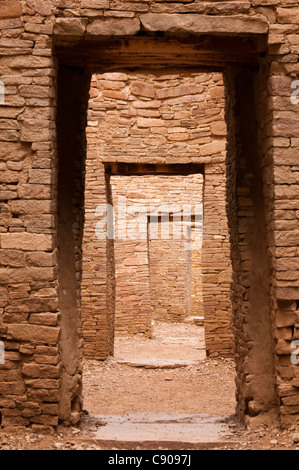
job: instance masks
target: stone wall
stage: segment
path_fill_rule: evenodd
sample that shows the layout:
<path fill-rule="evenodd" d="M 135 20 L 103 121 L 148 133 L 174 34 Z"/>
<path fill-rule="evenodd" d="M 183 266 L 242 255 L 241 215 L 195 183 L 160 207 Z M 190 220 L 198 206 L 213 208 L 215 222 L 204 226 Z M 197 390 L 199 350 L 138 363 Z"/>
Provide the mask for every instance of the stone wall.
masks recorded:
<path fill-rule="evenodd" d="M 224 71 L 226 90 L 226 119 L 228 127 L 227 180 L 227 205 L 231 238 L 233 269 L 232 293 L 237 374 L 237 398 L 239 414 L 248 422 L 264 423 L 278 415 L 282 424 L 297 423 L 299 414 L 298 366 L 291 361 L 292 341 L 297 339 L 299 286 L 298 245 L 298 101 L 292 84 L 298 74 L 298 32 L 299 2 L 257 0 L 216 2 L 194 1 L 168 2 L 101 0 L 2 0 L 0 11 L 0 77 L 5 89 L 5 102 L 0 98 L 1 210 L 1 264 L 0 273 L 1 295 L 0 340 L 5 343 L 6 363 L 0 366 L 0 407 L 3 427 L 29 425 L 39 430 L 56 426 L 59 420 L 67 424 L 79 421 L 81 407 L 80 308 L 76 301 L 80 278 L 80 241 L 82 234 L 82 165 L 85 159 L 84 120 L 90 77 L 89 72 L 110 72 L 125 68 L 148 67 L 202 67 Z M 90 272 L 89 284 L 93 286 L 83 300 L 93 308 L 90 336 L 96 329 L 99 343 L 103 340 L 109 353 L 112 349 L 110 339 L 113 335 L 111 303 L 101 312 L 102 299 L 96 312 L 94 304 L 103 294 L 102 285 L 109 278 L 108 292 L 113 296 L 113 246 L 106 242 L 101 249 L 109 254 L 108 269 L 100 257 L 90 251 L 99 262 L 96 281 Z M 97 156 L 97 139 L 89 129 L 88 140 L 88 161 Z M 70 243 L 62 244 L 65 213 L 73 214 L 68 220 Z M 93 231 L 94 205 L 87 207 L 86 219 Z M 107 198 L 96 189 L 94 194 L 100 203 Z M 72 125 L 78 135 L 78 139 L 69 139 Z M 73 282 L 62 282 L 67 272 Z M 56 105 L 62 114 L 55 119 Z M 104 172 L 99 168 L 99 178 L 104 180 Z M 212 152 L 200 157 L 211 159 Z M 89 120 L 98 121 L 94 113 Z M 65 112 L 72 109 L 71 118 Z"/>

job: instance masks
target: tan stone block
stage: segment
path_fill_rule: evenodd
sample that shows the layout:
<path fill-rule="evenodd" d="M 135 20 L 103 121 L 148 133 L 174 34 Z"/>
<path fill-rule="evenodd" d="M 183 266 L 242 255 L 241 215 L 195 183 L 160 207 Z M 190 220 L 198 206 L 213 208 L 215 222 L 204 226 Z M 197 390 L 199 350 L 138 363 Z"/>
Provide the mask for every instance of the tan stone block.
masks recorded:
<path fill-rule="evenodd" d="M 49 124 L 49 128 L 38 128 L 38 123 L 34 122 L 34 120 L 28 120 L 23 122 L 21 126 L 21 130 L 20 137 L 22 142 L 37 142 L 48 141 L 52 139 L 53 133 L 52 129 L 50 127 L 50 122 Z"/>
<path fill-rule="evenodd" d="M 58 358 L 53 356 L 37 355 L 35 355 L 34 358 L 37 364 L 43 364 L 54 365 L 54 366 L 58 364 L 59 362 Z"/>
<path fill-rule="evenodd" d="M 40 425 L 55 426 L 55 428 L 58 424 L 58 416 L 54 416 L 42 415 L 41 416 L 37 416 L 30 419 L 30 422 L 33 423 L 42 424 Z"/>
<path fill-rule="evenodd" d="M 27 2 L 28 6 L 34 10 L 34 11 L 42 16 L 47 16 L 51 15 L 54 6 L 52 1 L 50 0 L 27 0 Z"/>
<path fill-rule="evenodd" d="M 290 165 L 297 165 L 298 163 L 298 158 L 297 149 L 295 148 L 274 148 L 273 154 L 274 160 L 274 164 L 277 165 L 285 165 L 283 166 Z"/>
<path fill-rule="evenodd" d="M 32 184 L 51 184 L 52 180 L 52 170 L 46 169 L 30 169 L 29 172 L 29 183 Z"/>
<path fill-rule="evenodd" d="M 19 350 L 20 354 L 27 355 L 31 356 L 34 352 L 34 347 L 29 345 L 21 345 Z"/>
<path fill-rule="evenodd" d="M 13 214 L 33 214 L 31 215 L 38 214 L 50 214 L 53 209 L 53 202 L 48 200 L 17 200 L 15 201 L 11 201 L 10 207 Z"/>
<path fill-rule="evenodd" d="M 30 265 L 44 267 L 48 267 L 55 266 L 57 262 L 57 256 L 52 253 L 38 252 L 34 252 L 32 253 L 28 253 L 27 255 L 27 259 Z"/>
<path fill-rule="evenodd" d="M 0 370 L 0 383 L 5 382 L 17 382 L 22 380 L 21 374 L 19 370 Z"/>
<path fill-rule="evenodd" d="M 274 136 L 285 137 L 299 137 L 299 133 L 297 120 L 295 119 L 289 119 L 285 118 L 285 119 L 281 118 L 283 119 L 277 119 L 273 120 L 273 132 Z"/>
<path fill-rule="evenodd" d="M 189 134 L 187 133 L 181 132 L 177 132 L 179 133 L 172 133 L 168 135 L 168 139 L 171 141 L 181 142 L 186 141 L 189 139 Z"/>
<path fill-rule="evenodd" d="M 20 198 L 29 199 L 51 199 L 52 193 L 53 193 L 53 189 L 50 185 L 32 184 L 23 184 L 19 186 L 18 194 Z"/>
<path fill-rule="evenodd" d="M 22 299 L 21 301 L 13 301 L 9 307 L 7 307 L 7 313 L 22 312 L 37 312 L 41 314 L 40 312 L 56 312 L 58 307 L 58 303 L 57 299 L 39 298 L 30 298 L 26 299 Z M 53 313 L 53 319 L 55 316 Z"/>
<path fill-rule="evenodd" d="M 124 82 L 109 80 L 102 80 L 100 81 L 100 85 L 103 89 L 112 90 L 120 90 L 124 88 L 125 84 Z M 92 88 L 91 91 L 93 90 Z"/>
<path fill-rule="evenodd" d="M 128 76 L 127 74 L 118 72 L 111 72 L 107 73 L 101 74 L 101 79 L 104 80 L 113 81 L 113 80 L 117 81 L 124 82 L 127 80 Z"/>
<path fill-rule="evenodd" d="M 188 95 L 175 98 L 170 98 L 167 100 L 167 104 L 170 105 L 183 105 L 185 104 L 190 105 L 193 103 L 203 103 L 205 99 L 205 94 L 201 93 L 201 94 Z"/>
<path fill-rule="evenodd" d="M 277 270 L 282 271 L 294 270 L 298 270 L 299 272 L 299 259 L 297 258 L 292 259 L 288 258 L 281 258 L 276 260 L 276 266 Z"/>
<path fill-rule="evenodd" d="M 278 328 L 277 331 L 277 338 L 289 341 L 293 340 L 292 339 L 292 329 L 290 328 Z"/>
<path fill-rule="evenodd" d="M 3 266 L 19 267 L 23 267 L 27 265 L 26 264 L 24 253 L 22 251 L 12 250 L 8 250 L 0 249 L 0 264 Z"/>
<path fill-rule="evenodd" d="M 34 313 L 30 315 L 29 323 L 31 324 L 47 326 L 58 326 L 59 322 L 59 317 L 57 314 L 51 313 Z"/>
<path fill-rule="evenodd" d="M 211 131 L 213 135 L 221 136 L 225 136 L 227 132 L 226 122 L 224 121 L 216 121 L 211 123 Z"/>
<path fill-rule="evenodd" d="M 203 34 L 225 33 L 230 34 L 267 34 L 268 30 L 268 23 L 263 19 L 257 17 L 241 16 L 243 17 L 229 16 L 208 16 L 197 14 L 178 14 L 174 13 L 168 14 L 162 14 L 148 13 L 140 16 L 140 20 L 144 28 L 149 31 L 164 31 L 184 33 Z"/>
<path fill-rule="evenodd" d="M 37 400 L 40 402 L 50 402 L 54 403 L 59 401 L 59 394 L 58 389 L 49 390 L 40 388 L 41 389 L 33 389 L 28 392 L 28 396 L 32 399 Z"/>
<path fill-rule="evenodd" d="M 53 237 L 50 235 L 40 234 L 36 234 L 24 232 L 22 233 L 8 233 L 0 235 L 1 247 L 4 249 L 13 249 L 27 251 L 39 251 L 37 250 L 51 251 L 53 248 Z"/>
<path fill-rule="evenodd" d="M 288 342 L 282 339 L 279 339 L 276 346 L 276 353 L 279 355 L 290 355 L 292 351 L 291 350 L 291 346 L 290 342 Z"/>
<path fill-rule="evenodd" d="M 55 327 L 51 327 L 32 325 L 27 325 L 9 324 L 7 332 L 7 338 L 16 341 L 25 341 L 39 343 L 47 343 L 52 345 L 57 343 L 59 335 L 60 329 Z M 53 378 L 52 376 L 48 378 Z"/>
<path fill-rule="evenodd" d="M 294 230 L 292 231 L 276 232 L 275 235 L 275 240 L 277 245 L 280 246 L 297 246 L 299 238 L 299 230 Z"/>
<path fill-rule="evenodd" d="M 146 83 L 146 82 L 139 81 L 135 81 L 130 85 L 130 90 L 132 94 L 138 96 L 142 96 L 150 98 L 154 98 L 155 94 L 155 87 L 151 84 Z"/>
<path fill-rule="evenodd" d="M 297 300 L 299 297 L 299 287 L 295 287 L 289 286 L 291 287 L 277 287 L 276 290 L 276 298 L 279 300 Z M 282 326 L 286 326 L 288 325 L 283 325 L 282 323 Z"/>
<path fill-rule="evenodd" d="M 299 405 L 299 393 L 295 394 L 297 395 L 293 395 L 288 397 L 282 397 L 282 401 L 285 406 L 290 406 Z"/>
<path fill-rule="evenodd" d="M 155 108 L 159 108 L 161 105 L 161 101 L 157 100 L 150 100 L 146 101 L 133 101 L 133 104 L 134 108 L 141 109 Z"/>
<path fill-rule="evenodd" d="M 53 31 L 53 23 L 44 24 L 34 23 L 27 22 L 26 24 L 25 22 L 25 31 L 31 33 L 43 35 L 52 35 Z M 52 53 L 48 53 L 47 55 L 48 57 L 52 57 Z"/>
<path fill-rule="evenodd" d="M 41 414 L 41 410 L 39 409 L 33 410 L 35 409 L 24 409 L 23 411 L 22 409 L 21 415 L 26 418 L 32 418 L 40 415 Z"/>
<path fill-rule="evenodd" d="M 1 382 L 0 390 L 0 394 L 6 396 L 12 395 L 15 396 L 21 395 L 25 392 L 25 388 L 24 383 L 20 380 L 17 382 Z M 3 426 L 3 421 L 2 424 Z"/>
<path fill-rule="evenodd" d="M 19 90 L 20 96 L 27 98 L 37 97 L 40 98 L 47 98 L 53 95 L 53 92 L 50 87 L 46 86 L 30 85 L 23 85 L 19 87 Z"/>
<path fill-rule="evenodd" d="M 58 415 L 59 411 L 58 405 L 56 404 L 43 404 L 41 408 L 44 415 L 45 414 L 50 415 L 54 415 L 54 416 Z"/>
<path fill-rule="evenodd" d="M 28 58 L 20 56 L 15 56 L 17 57 L 5 58 L 6 65 L 13 68 L 18 69 L 28 69 L 37 68 L 35 69 L 43 68 L 50 69 L 53 65 L 53 58 L 37 57 L 31 57 L 29 61 Z M 22 27 L 22 20 L 13 20 L 19 25 L 14 27 Z M 0 65 L 2 65 L 3 59 L 2 61 L 0 56 Z M 0 23 L 0 29 L 2 29 L 1 26 L 1 20 Z"/>
<path fill-rule="evenodd" d="M 22 5 L 20 0 L 2 0 L 1 2 L 0 15 L 0 19 L 3 18 L 18 18 L 22 16 L 23 12 Z"/>
<path fill-rule="evenodd" d="M 163 124 L 163 120 L 159 119 L 151 118 L 138 118 L 137 121 L 137 126 L 141 128 L 157 127 L 161 127 Z"/>
<path fill-rule="evenodd" d="M 81 8 L 101 9 L 108 9 L 109 7 L 109 0 L 81 0 Z"/>
<path fill-rule="evenodd" d="M 58 348 L 57 347 L 43 346 L 36 346 L 36 352 L 37 354 L 46 355 L 51 355 L 58 356 L 59 352 Z"/>
<path fill-rule="evenodd" d="M 103 96 L 107 98 L 119 100 L 126 101 L 128 96 L 127 93 L 127 92 L 122 91 L 108 90 L 104 90 L 102 93 Z M 119 119 L 118 117 L 115 119 Z M 112 121 L 113 123 L 113 118 Z"/>
<path fill-rule="evenodd" d="M 138 18 L 131 19 L 127 18 L 108 18 L 104 19 L 97 19 L 91 22 L 87 27 L 87 32 L 89 35 L 104 36 L 126 36 L 135 35 L 140 29 L 140 22 Z"/>
<path fill-rule="evenodd" d="M 60 383 L 60 381 L 56 379 L 32 379 L 34 380 L 25 379 L 25 384 L 29 387 L 35 389 L 57 390 L 58 390 Z"/>
<path fill-rule="evenodd" d="M 278 23 L 287 24 L 295 24 L 297 25 L 299 21 L 299 8 L 297 7 L 292 7 L 288 8 L 277 8 L 278 19 Z"/>
<path fill-rule="evenodd" d="M 299 388 L 299 378 L 294 378 L 293 380 L 292 378 L 291 385 L 294 387 Z M 294 394 L 294 390 L 292 388 L 292 394 Z"/>
<path fill-rule="evenodd" d="M 225 140 L 218 140 L 211 143 L 207 144 L 206 144 L 200 147 L 200 154 L 203 156 L 216 154 L 221 152 L 225 151 L 226 147 L 226 143 Z"/>

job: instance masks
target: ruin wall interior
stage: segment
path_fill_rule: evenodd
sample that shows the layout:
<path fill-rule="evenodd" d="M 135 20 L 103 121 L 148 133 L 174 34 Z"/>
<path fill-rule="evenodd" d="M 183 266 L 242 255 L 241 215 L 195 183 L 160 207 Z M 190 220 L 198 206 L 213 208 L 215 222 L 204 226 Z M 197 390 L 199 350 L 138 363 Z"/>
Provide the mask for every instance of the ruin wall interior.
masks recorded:
<path fill-rule="evenodd" d="M 7 428 L 29 426 L 38 431 L 56 428 L 58 423 L 75 424 L 80 420 L 82 407 L 82 336 L 80 314 L 81 247 L 83 226 L 84 164 L 86 149 L 85 129 L 91 74 L 116 72 L 143 67 L 202 68 L 224 73 L 227 133 L 226 195 L 233 275 L 231 291 L 235 346 L 237 410 L 246 423 L 258 425 L 278 419 L 282 425 L 295 424 L 299 417 L 299 368 L 292 360 L 292 342 L 298 340 L 299 288 L 298 218 L 299 204 L 298 123 L 299 105 L 295 94 L 299 52 L 299 2 L 295 0 L 205 2 L 197 0 L 166 1 L 72 0 L 0 0 L 0 78 L 5 90 L 0 106 L 0 207 L 1 211 L 0 256 L 0 339 L 5 345 L 5 364 L 0 365 L 0 399 L 1 425 Z M 98 313 L 108 292 L 113 299 L 113 243 L 103 243 L 95 258 L 98 263 L 96 284 L 91 271 L 88 282 L 93 284 L 92 292 L 82 299 L 82 306 L 92 313 L 98 301 Z M 113 300 L 101 314 L 103 329 L 98 336 L 99 350 L 111 350 Z M 99 186 L 92 188 L 95 205 L 109 199 L 109 179 L 103 170 L 98 169 Z M 97 160 L 97 138 L 88 133 L 87 161 Z M 93 207 L 87 207 L 86 223 L 94 223 Z M 205 179 L 212 177 L 208 161 L 205 165 Z M 110 263 L 101 264 L 108 252 Z"/>
<path fill-rule="evenodd" d="M 192 292 L 189 286 L 195 283 L 194 277 L 202 278 L 201 267 L 202 245 L 202 225 L 197 227 L 192 239 L 188 241 L 188 229 L 192 224 L 191 219 L 182 226 L 182 214 L 183 206 L 194 214 L 196 205 L 202 222 L 202 206 L 203 176 L 199 175 L 181 176 L 142 175 L 138 176 L 111 176 L 111 183 L 116 219 L 116 238 L 114 242 L 116 287 L 115 336 L 122 336 L 139 333 L 143 333 L 152 336 L 152 321 L 180 322 L 191 316 L 192 307 L 195 316 L 203 316 L 202 299 L 202 288 Z M 128 233 L 125 239 L 118 237 L 119 218 L 123 215 L 118 213 L 118 206 L 121 212 L 123 203 L 126 203 Z M 173 220 L 173 214 L 179 216 L 179 220 Z M 160 216 L 154 216 L 159 211 Z"/>

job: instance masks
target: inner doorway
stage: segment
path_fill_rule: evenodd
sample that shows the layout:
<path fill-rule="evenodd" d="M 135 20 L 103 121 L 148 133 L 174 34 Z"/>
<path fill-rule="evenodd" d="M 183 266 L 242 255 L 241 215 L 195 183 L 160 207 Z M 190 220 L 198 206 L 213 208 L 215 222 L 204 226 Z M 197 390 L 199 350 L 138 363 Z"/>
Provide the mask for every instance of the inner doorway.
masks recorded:
<path fill-rule="evenodd" d="M 205 362 L 206 354 L 204 327 L 204 300 L 207 300 L 207 332 L 210 356 L 231 356 L 231 309 L 229 301 L 230 264 L 228 232 L 225 210 L 225 147 L 224 88 L 221 74 L 176 73 L 161 71 L 156 73 L 119 71 L 93 77 L 88 119 L 87 135 L 95 150 L 87 160 L 85 201 L 87 208 L 94 207 L 93 217 L 98 218 L 95 233 L 88 230 L 89 216 L 87 212 L 87 239 L 83 240 L 83 254 L 88 273 L 99 266 L 99 262 L 92 266 L 94 258 L 89 250 L 108 237 L 104 261 L 107 261 L 107 273 L 116 273 L 110 278 L 109 299 L 115 305 L 113 349 L 104 364 L 93 363 L 90 345 L 86 346 L 87 404 L 90 410 L 99 394 L 113 393 L 111 403 L 107 402 L 106 413 L 150 412 L 207 413 L 211 404 L 209 397 L 215 384 L 209 383 L 209 395 L 202 391 L 211 378 L 228 381 L 226 409 L 233 413 L 235 408 L 234 375 L 234 364 L 232 359 L 218 363 Z M 104 182 L 105 193 L 102 202 L 95 207 L 94 196 Z M 200 384 L 194 376 L 197 367 L 202 368 L 204 383 Z M 221 370 L 222 375 L 215 373 L 210 377 L 209 365 L 214 370 Z M 203 268 L 202 251 L 203 238 L 206 252 Z M 101 382 L 95 377 L 97 371 L 106 378 Z M 223 399 L 217 404 L 211 412 L 219 414 L 219 406 Z M 191 383 L 187 394 L 184 390 L 186 381 Z M 206 224 L 203 237 L 203 224 L 206 215 Z M 136 395 L 144 397 L 141 402 Z M 83 304 L 83 325 L 85 320 Z"/>

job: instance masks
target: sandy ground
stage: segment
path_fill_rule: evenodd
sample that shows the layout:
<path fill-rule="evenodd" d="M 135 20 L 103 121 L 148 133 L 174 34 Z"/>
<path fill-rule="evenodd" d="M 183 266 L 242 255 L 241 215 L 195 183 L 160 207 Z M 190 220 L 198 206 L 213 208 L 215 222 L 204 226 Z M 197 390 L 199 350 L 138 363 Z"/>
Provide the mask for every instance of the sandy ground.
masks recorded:
<path fill-rule="evenodd" d="M 175 325 L 159 323 L 155 327 L 153 339 L 149 340 L 141 337 L 125 338 L 117 338 L 115 343 L 115 357 L 101 363 L 94 361 L 87 361 L 84 366 L 84 407 L 91 414 L 123 414 L 133 412 L 169 412 L 192 413 L 207 413 L 214 416 L 234 414 L 235 408 L 234 375 L 234 363 L 230 360 L 206 360 L 205 356 L 203 328 L 189 325 Z M 151 359 L 150 363 L 156 365 L 155 369 L 136 368 L 117 363 L 121 360 L 134 361 L 135 357 L 147 364 L 147 359 Z M 172 359 L 174 368 L 181 360 L 197 364 L 181 368 L 158 369 L 159 365 L 164 363 L 164 359 Z"/>
<path fill-rule="evenodd" d="M 150 340 L 141 337 L 116 339 L 115 348 L 115 357 L 104 362 L 84 361 L 84 418 L 78 428 L 65 428 L 60 426 L 56 435 L 36 435 L 25 431 L 8 434 L 0 430 L 0 450 L 42 450 L 60 450 L 105 449 L 102 443 L 100 446 L 94 438 L 95 432 L 106 423 L 97 419 L 94 415 L 121 415 L 131 413 L 170 413 L 207 414 L 213 417 L 221 416 L 226 418 L 227 427 L 234 437 L 231 445 L 227 445 L 224 449 L 268 449 L 299 450 L 299 435 L 295 427 L 285 430 L 265 427 L 257 431 L 247 431 L 235 417 L 235 366 L 232 359 L 205 359 L 203 328 L 191 325 L 178 325 L 156 324 L 154 338 Z M 152 368 L 131 367 L 118 361 L 134 362 L 134 358 L 145 364 L 150 362 Z M 158 368 L 166 361 L 174 367 L 182 360 L 190 362 L 188 366 L 181 368 Z"/>
<path fill-rule="evenodd" d="M 156 412 L 205 413 L 215 416 L 228 416 L 234 414 L 235 408 L 234 383 L 234 364 L 228 360 L 206 360 L 196 366 L 190 366 L 180 369 L 140 369 L 118 364 L 113 361 L 109 361 L 102 365 L 92 361 L 85 364 L 84 407 L 91 414 L 123 414 L 133 412 Z"/>

